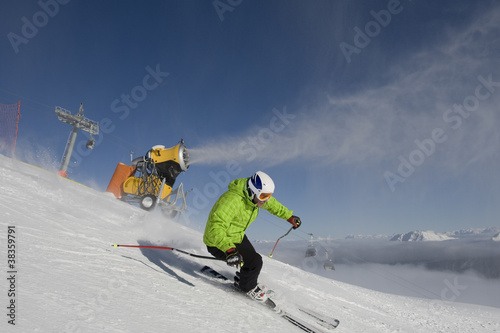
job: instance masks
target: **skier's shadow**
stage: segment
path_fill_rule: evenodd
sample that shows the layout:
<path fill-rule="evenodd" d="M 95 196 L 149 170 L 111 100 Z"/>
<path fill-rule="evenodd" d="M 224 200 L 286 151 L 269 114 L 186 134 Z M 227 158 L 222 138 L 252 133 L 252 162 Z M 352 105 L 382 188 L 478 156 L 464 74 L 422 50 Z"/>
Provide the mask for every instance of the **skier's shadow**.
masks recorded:
<path fill-rule="evenodd" d="M 200 272 L 202 265 L 198 262 L 191 260 L 187 260 L 182 257 L 175 254 L 169 250 L 161 250 L 157 249 L 141 248 L 142 253 L 149 261 L 157 266 L 167 274 L 190 286 L 196 286 L 177 274 L 173 269 L 177 269 L 188 275 L 193 277 L 197 280 L 205 275 Z M 137 240 L 138 244 L 142 246 L 154 246 L 151 242 L 143 240 Z"/>
<path fill-rule="evenodd" d="M 142 253 L 149 261 L 157 266 L 167 274 L 170 276 L 187 285 L 194 287 L 195 285 L 177 274 L 176 272 L 167 266 L 163 263 L 167 261 L 170 266 L 175 266 L 179 267 L 188 274 L 191 273 L 190 275 L 194 275 L 193 271 L 188 269 L 186 272 L 185 265 L 178 263 L 179 259 L 170 251 L 150 249 L 148 248 L 140 248 Z M 142 246 L 154 246 L 150 242 L 138 240 L 138 244 Z"/>

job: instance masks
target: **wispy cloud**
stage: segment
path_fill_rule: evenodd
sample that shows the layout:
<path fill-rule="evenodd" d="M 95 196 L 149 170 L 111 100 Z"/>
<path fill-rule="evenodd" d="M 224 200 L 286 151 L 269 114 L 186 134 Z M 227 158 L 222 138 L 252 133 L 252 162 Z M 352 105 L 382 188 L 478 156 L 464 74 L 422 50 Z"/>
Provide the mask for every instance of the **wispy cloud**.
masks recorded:
<path fill-rule="evenodd" d="M 500 119 L 498 108 L 500 97 L 500 87 L 496 87 L 488 98 L 480 101 L 477 111 L 471 112 L 469 117 L 463 118 L 461 125 L 444 119 L 444 114 L 456 104 L 462 104 L 467 96 L 474 95 L 476 87 L 480 84 L 478 77 L 488 78 L 491 74 L 492 81 L 500 82 L 499 60 L 500 49 L 500 7 L 483 14 L 460 31 L 448 29 L 440 39 L 441 44 L 428 46 L 417 54 L 382 71 L 393 79 L 386 84 L 356 91 L 348 95 L 324 94 L 324 99 L 311 106 L 304 107 L 300 110 L 287 110 L 295 116 L 283 131 L 259 138 L 258 133 L 269 127 L 268 120 L 260 127 L 250 129 L 244 136 L 224 138 L 193 150 L 194 161 L 198 163 L 225 163 L 230 160 L 276 164 L 302 159 L 311 159 L 324 164 L 386 163 L 392 160 L 397 165 L 398 155 L 408 155 L 416 146 L 415 141 L 430 138 L 435 128 L 442 128 L 448 137 L 433 161 L 453 170 L 481 161 L 499 158 L 498 147 L 500 143 Z"/>

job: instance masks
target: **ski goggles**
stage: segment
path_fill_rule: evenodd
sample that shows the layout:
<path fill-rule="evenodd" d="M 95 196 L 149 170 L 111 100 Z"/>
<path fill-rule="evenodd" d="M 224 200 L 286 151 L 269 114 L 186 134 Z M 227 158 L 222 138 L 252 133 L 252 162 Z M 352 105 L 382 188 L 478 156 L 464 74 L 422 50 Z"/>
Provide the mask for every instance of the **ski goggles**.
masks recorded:
<path fill-rule="evenodd" d="M 259 200 L 262 201 L 268 201 L 271 197 L 273 193 L 260 193 L 260 195 L 258 197 Z"/>

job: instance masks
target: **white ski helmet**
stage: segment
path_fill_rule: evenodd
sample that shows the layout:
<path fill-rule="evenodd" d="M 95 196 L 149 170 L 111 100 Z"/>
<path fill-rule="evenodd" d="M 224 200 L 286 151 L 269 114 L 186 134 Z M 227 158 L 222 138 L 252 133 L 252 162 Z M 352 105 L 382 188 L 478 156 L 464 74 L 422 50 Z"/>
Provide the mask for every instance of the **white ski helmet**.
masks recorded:
<path fill-rule="evenodd" d="M 273 193 L 274 193 L 275 187 L 274 183 L 270 176 L 260 170 L 253 175 L 250 178 L 248 182 L 248 186 L 255 196 L 261 201 L 265 201 L 269 200 Z"/>

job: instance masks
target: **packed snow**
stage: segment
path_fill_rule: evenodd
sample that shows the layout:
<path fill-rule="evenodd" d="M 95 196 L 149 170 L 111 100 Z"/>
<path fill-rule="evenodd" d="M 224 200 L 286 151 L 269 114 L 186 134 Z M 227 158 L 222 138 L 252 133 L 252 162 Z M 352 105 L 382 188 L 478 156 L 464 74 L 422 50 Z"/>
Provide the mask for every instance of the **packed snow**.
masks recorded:
<path fill-rule="evenodd" d="M 159 211 L 147 212 L 118 200 L 112 196 L 59 177 L 55 174 L 0 155 L 1 254 L 4 277 L 0 285 L 3 314 L 2 332 L 258 332 L 301 332 L 266 308 L 232 291 L 230 286 L 199 273 L 205 263 L 229 277 L 235 272 L 222 262 L 203 260 L 166 250 L 115 248 L 111 244 L 152 245 L 176 247 L 196 254 L 207 255 L 200 233 L 164 217 Z M 261 281 L 276 292 L 276 302 L 291 312 L 296 312 L 295 305 L 300 304 L 339 319 L 341 323 L 336 332 L 500 332 L 500 308 L 387 294 L 313 274 L 263 255 L 264 261 Z M 15 264 L 8 268 L 8 245 L 15 244 Z"/>

